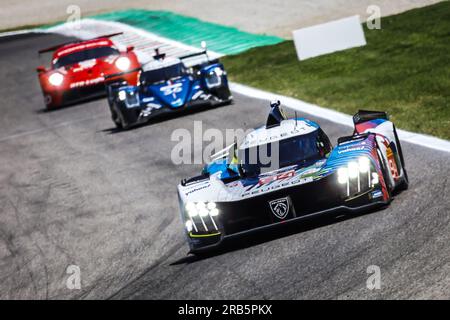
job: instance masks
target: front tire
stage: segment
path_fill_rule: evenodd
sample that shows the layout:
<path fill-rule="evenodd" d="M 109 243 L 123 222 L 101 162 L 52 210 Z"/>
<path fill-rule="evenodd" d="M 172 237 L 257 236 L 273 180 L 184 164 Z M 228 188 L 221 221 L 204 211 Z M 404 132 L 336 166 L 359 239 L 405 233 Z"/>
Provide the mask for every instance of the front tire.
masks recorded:
<path fill-rule="evenodd" d="M 114 109 L 115 108 L 110 107 L 111 115 L 112 120 L 116 126 L 117 129 L 122 129 L 122 124 L 117 113 Z"/>
<path fill-rule="evenodd" d="M 116 104 L 113 104 L 113 106 L 111 109 L 111 111 L 112 119 L 118 129 L 127 130 L 131 127 L 129 123 L 126 120 L 124 116 Z"/>

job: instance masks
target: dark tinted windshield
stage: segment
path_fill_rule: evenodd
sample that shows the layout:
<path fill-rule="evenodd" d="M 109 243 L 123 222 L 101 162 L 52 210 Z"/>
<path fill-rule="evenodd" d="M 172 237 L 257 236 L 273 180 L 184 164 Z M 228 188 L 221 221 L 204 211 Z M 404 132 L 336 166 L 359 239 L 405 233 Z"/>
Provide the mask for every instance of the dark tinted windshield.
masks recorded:
<path fill-rule="evenodd" d="M 250 176 L 257 175 L 261 173 L 293 165 L 310 165 L 311 162 L 324 158 L 331 150 L 331 144 L 328 138 L 321 129 L 319 129 L 308 134 L 285 139 L 275 143 L 267 144 L 254 147 L 239 151 L 239 160 L 241 168 L 245 175 Z"/>
<path fill-rule="evenodd" d="M 159 69 L 146 71 L 142 72 L 140 80 L 143 83 L 149 84 L 164 81 L 175 78 L 179 77 L 185 74 L 185 69 L 183 63 L 178 63 L 173 65 Z"/>
<path fill-rule="evenodd" d="M 70 65 L 84 61 L 93 59 L 100 58 L 112 55 L 118 55 L 119 51 L 113 48 L 109 47 L 101 47 L 99 48 L 89 49 L 73 53 L 59 58 L 54 65 L 56 69 L 65 66 Z"/>

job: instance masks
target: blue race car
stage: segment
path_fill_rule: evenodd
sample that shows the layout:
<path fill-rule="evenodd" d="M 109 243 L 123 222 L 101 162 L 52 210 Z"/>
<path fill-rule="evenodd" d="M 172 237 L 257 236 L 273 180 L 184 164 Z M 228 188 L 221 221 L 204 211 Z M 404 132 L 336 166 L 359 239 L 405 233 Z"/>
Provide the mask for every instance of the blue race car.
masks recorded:
<path fill-rule="evenodd" d="M 223 65 L 216 59 L 210 61 L 206 50 L 177 58 L 168 58 L 157 50 L 151 61 L 142 65 L 137 85 L 131 85 L 125 82 L 116 82 L 112 79 L 117 79 L 118 75 L 109 76 L 106 85 L 109 105 L 113 122 L 119 129 L 127 129 L 134 125 L 146 122 L 155 117 L 193 109 L 197 107 L 210 107 L 232 103 L 232 98 L 228 84 L 227 75 Z M 188 67 L 184 62 L 195 60 L 194 64 Z"/>
<path fill-rule="evenodd" d="M 215 155 L 211 163 L 206 166 L 200 176 L 183 180 L 178 187 L 178 194 L 182 220 L 191 252 L 196 253 L 217 247 L 227 238 L 320 214 L 330 214 L 334 212 L 355 212 L 388 205 L 392 199 L 394 191 L 408 188 L 408 179 L 400 143 L 397 136 L 395 127 L 384 112 L 360 111 L 353 117 L 355 127 L 353 135 L 339 138 L 337 146 L 333 147 L 328 137 L 317 123 L 303 118 L 287 119 L 279 106 L 279 102 L 274 102 L 265 126 L 258 128 L 246 135 L 241 145 L 236 143 Z"/>

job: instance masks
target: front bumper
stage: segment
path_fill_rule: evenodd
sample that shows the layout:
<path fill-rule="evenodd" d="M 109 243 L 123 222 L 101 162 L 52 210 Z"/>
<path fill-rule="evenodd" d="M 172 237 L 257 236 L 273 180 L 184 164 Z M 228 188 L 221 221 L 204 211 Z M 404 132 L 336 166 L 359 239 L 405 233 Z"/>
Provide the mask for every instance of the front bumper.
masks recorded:
<path fill-rule="evenodd" d="M 44 101 L 48 109 L 53 109 L 93 99 L 105 97 L 107 93 L 105 86 L 105 81 L 98 82 L 100 83 L 71 88 L 61 89 L 52 87 L 51 89 L 43 89 Z M 114 81 L 124 81 L 131 84 L 136 83 L 137 71 L 133 70 L 134 71 L 124 74 L 120 74 L 114 75 Z"/>
<path fill-rule="evenodd" d="M 252 196 L 229 202 L 215 202 L 220 215 L 213 217 L 207 216 L 201 220 L 199 216 L 188 218 L 192 220 L 193 232 L 187 234 L 189 244 L 192 252 L 197 252 L 211 249 L 217 247 L 226 239 L 287 223 L 318 215 L 327 214 L 336 212 L 349 213 L 359 212 L 389 204 L 384 197 L 379 184 L 365 187 L 352 185 L 352 192 L 348 196 L 346 186 L 337 184 L 336 172 L 317 180 L 283 189 L 279 189 L 266 193 L 258 193 L 258 188 L 253 188 Z M 276 214 L 274 206 L 277 202 L 283 202 L 287 208 L 282 216 Z"/>
<path fill-rule="evenodd" d="M 59 90 L 44 92 L 44 100 L 46 105 L 48 109 L 54 109 L 60 107 L 91 99 L 98 98 L 102 97 L 106 95 L 105 87 L 103 83 L 90 86 L 88 86 L 77 88 L 65 90 L 66 91 Z"/>
<path fill-rule="evenodd" d="M 344 205 L 296 217 L 286 220 L 241 231 L 231 234 L 226 234 L 219 232 L 212 234 L 207 237 L 197 236 L 198 238 L 203 240 L 199 246 L 192 240 L 195 238 L 188 234 L 189 239 L 190 249 L 189 253 L 196 254 L 211 251 L 220 247 L 227 241 L 246 235 L 248 235 L 259 232 L 264 230 L 268 230 L 303 220 L 305 219 L 328 214 L 339 213 L 350 213 L 355 214 L 379 208 L 388 205 L 388 201 L 381 200 L 356 207 L 351 207 Z"/>

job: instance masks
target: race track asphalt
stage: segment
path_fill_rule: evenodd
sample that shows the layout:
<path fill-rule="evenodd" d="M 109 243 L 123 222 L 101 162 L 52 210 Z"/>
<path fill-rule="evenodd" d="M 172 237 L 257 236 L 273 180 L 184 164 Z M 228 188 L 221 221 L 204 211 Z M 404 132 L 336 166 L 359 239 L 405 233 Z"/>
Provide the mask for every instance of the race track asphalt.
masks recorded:
<path fill-rule="evenodd" d="M 43 102 L 34 68 L 41 63 L 36 50 L 67 40 L 57 35 L 26 35 L 0 39 L 0 299 L 162 299 L 301 299 L 450 298 L 450 186 L 448 179 L 450 154 L 404 143 L 403 147 L 410 178 L 410 189 L 396 196 L 390 207 L 383 210 L 355 216 L 334 216 L 312 219 L 273 231 L 239 239 L 215 254 L 199 258 L 188 256 L 178 209 L 176 186 L 182 178 L 197 175 L 202 165 L 174 165 L 170 160 L 171 151 L 176 143 L 169 140 L 174 129 L 181 128 L 193 130 L 193 120 L 202 120 L 204 128 L 248 128 L 264 123 L 268 109 L 267 102 L 235 94 L 235 104 L 155 123 L 124 132 L 115 132 L 104 98 L 52 112 L 43 112 Z M 352 134 L 349 128 L 316 118 L 310 117 L 320 123 L 335 144 L 338 136 Z M 66 287 L 68 276 L 65 269 L 70 265 L 78 265 L 81 271 L 81 290 L 71 290 Z M 367 268 L 373 264 L 381 269 L 381 290 L 366 289 Z"/>

